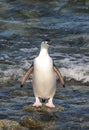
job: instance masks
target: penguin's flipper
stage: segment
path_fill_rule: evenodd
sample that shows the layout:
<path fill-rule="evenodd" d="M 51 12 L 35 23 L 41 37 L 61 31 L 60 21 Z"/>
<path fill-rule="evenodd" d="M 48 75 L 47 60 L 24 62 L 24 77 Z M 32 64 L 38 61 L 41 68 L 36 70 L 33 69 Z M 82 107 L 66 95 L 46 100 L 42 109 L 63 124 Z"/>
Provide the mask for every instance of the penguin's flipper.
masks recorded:
<path fill-rule="evenodd" d="M 27 71 L 23 77 L 21 81 L 21 86 L 22 88 L 25 82 L 29 76 L 33 71 L 33 63 L 31 66 Z"/>
<path fill-rule="evenodd" d="M 63 87 L 65 87 L 65 83 L 63 78 L 60 72 L 56 66 L 54 65 L 53 64 L 53 68 L 56 73 L 58 76 L 61 83 Z"/>

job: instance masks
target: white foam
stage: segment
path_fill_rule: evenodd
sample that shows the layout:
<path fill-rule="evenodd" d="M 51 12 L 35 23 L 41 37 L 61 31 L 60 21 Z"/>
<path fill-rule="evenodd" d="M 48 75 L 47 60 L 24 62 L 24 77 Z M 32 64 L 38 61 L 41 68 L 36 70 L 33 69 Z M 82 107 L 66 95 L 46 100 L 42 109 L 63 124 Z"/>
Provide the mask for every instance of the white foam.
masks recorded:
<path fill-rule="evenodd" d="M 68 81 L 72 79 L 74 79 L 76 81 L 80 81 L 82 84 L 82 82 L 84 83 L 89 82 L 89 62 L 88 64 L 89 59 L 88 56 L 82 56 L 82 58 L 80 54 L 78 55 L 69 56 L 69 55 L 64 58 L 60 60 L 56 59 L 57 66 L 60 65 L 59 71 L 60 70 L 63 76 L 65 76 Z M 32 62 L 31 60 L 27 60 L 26 58 L 23 58 L 20 63 L 19 65 L 5 65 L 5 70 L 2 69 L 4 69 L 3 65 L 0 69 L 0 81 L 2 82 L 9 81 L 10 79 L 14 79 L 12 80 L 17 79 L 19 81 L 20 81 L 26 70 L 30 67 Z M 27 50 L 26 51 L 27 53 Z"/>
<path fill-rule="evenodd" d="M 20 51 L 27 53 L 38 51 L 38 48 L 34 47 L 36 48 L 27 48 L 29 49 L 25 48 L 21 48 Z"/>
<path fill-rule="evenodd" d="M 0 71 L 0 75 L 1 73 L 0 78 L 0 82 L 7 82 L 8 81 L 18 79 L 16 80 L 21 81 L 21 79 L 25 72 L 31 65 L 31 61 L 29 61 L 25 59 L 20 63 L 22 64 L 18 65 L 11 65 L 5 66 L 5 67 L 4 71 L 1 66 Z"/>
<path fill-rule="evenodd" d="M 25 59 L 24 61 L 23 59 L 22 66 L 21 67 L 25 69 L 29 68 L 31 65 L 31 60 L 29 63 L 29 61 Z"/>
<path fill-rule="evenodd" d="M 11 66 L 9 66 L 11 67 L 4 70 L 4 71 L 0 69 L 1 77 L 0 78 L 0 82 L 6 82 L 12 79 L 12 80 L 17 79 L 22 76 L 24 72 L 21 68 L 17 68 L 14 66 L 15 67 Z"/>
<path fill-rule="evenodd" d="M 80 81 L 84 82 L 82 83 L 89 82 L 89 64 L 87 63 L 84 64 L 83 59 L 82 57 L 82 59 L 78 59 L 74 58 L 74 61 L 72 56 L 72 58 L 68 57 L 70 58 L 65 58 L 64 60 L 60 60 L 59 65 L 60 63 L 64 66 L 60 68 L 60 70 L 65 77 L 67 77 L 67 79 L 71 80 L 69 79 L 73 79 L 79 81 Z"/>

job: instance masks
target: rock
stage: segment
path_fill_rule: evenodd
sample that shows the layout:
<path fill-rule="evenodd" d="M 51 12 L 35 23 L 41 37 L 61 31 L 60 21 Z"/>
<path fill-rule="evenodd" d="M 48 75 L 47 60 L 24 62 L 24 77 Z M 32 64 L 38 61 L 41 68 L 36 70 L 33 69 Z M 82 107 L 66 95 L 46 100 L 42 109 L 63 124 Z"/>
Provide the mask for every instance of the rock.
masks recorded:
<path fill-rule="evenodd" d="M 40 129 L 45 128 L 46 130 L 48 125 L 49 126 L 51 127 L 52 124 L 58 120 L 58 113 L 64 111 L 64 107 L 59 106 L 59 105 L 54 108 L 48 108 L 44 103 L 42 106 L 37 108 L 29 105 L 30 106 L 25 106 L 24 109 L 27 113 L 27 116 L 22 117 L 20 123 L 21 125 L 26 127 L 29 128 L 34 128 L 38 129 L 36 128 Z"/>
<path fill-rule="evenodd" d="M 22 126 L 18 125 L 19 126 L 13 125 L 6 126 L 8 125 L 6 125 L 3 130 L 27 130 L 29 129 Z"/>
<path fill-rule="evenodd" d="M 23 116 L 21 119 L 20 123 L 18 123 L 18 122 L 6 119 L 0 120 L 0 130 L 24 130 L 35 129 L 39 129 L 37 130 L 45 128 L 46 130 L 49 126 L 50 129 L 51 126 L 55 126 L 53 124 L 56 120 L 57 122 L 58 117 L 57 119 L 57 114 L 65 110 L 63 109 L 65 108 L 58 106 L 57 106 L 54 108 L 49 108 L 44 105 L 46 104 L 43 104 L 42 107 L 38 107 L 38 108 L 31 106 L 25 106 L 24 109 L 27 115 Z"/>
<path fill-rule="evenodd" d="M 18 122 L 10 120 L 4 119 L 2 120 L 0 120 L 0 130 L 29 130 L 26 128 L 21 126 Z"/>
<path fill-rule="evenodd" d="M 15 121 L 4 119 L 2 120 L 0 120 L 0 128 L 3 128 L 7 125 L 15 125 L 15 126 L 19 125 L 19 123 Z"/>
<path fill-rule="evenodd" d="M 56 117 L 50 117 L 52 116 L 45 114 L 47 115 L 42 114 L 44 115 L 36 115 L 36 117 L 34 116 L 26 116 L 21 119 L 20 124 L 23 126 L 28 128 L 32 130 L 33 129 L 40 130 L 44 130 L 42 129 L 47 130 L 56 130 L 55 127 L 56 129 L 56 124 L 54 123 L 58 120 L 56 119 L 57 120 L 52 119 Z"/>
<path fill-rule="evenodd" d="M 60 112 L 64 111 L 64 107 L 62 107 L 58 105 L 57 104 L 55 108 L 51 108 L 47 107 L 44 103 L 42 106 L 37 108 L 29 105 L 30 106 L 25 106 L 24 109 L 25 111 L 30 112 L 50 112 L 48 113 L 56 112 Z"/>
<path fill-rule="evenodd" d="M 40 128 L 41 126 L 41 125 L 38 119 L 31 116 L 25 116 L 21 119 L 20 123 L 21 125 L 26 127 L 29 128 Z"/>

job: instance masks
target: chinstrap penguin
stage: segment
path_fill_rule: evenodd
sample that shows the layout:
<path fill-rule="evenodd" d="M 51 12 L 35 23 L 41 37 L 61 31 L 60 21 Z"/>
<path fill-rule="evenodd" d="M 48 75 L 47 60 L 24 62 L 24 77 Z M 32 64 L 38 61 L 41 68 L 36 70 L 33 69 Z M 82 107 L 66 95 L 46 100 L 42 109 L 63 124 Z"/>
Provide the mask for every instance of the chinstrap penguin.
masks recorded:
<path fill-rule="evenodd" d="M 37 107 L 42 106 L 42 104 L 40 100 L 41 97 L 42 99 L 42 101 L 45 102 L 45 99 L 48 99 L 48 103 L 47 101 L 46 106 L 51 107 L 49 108 L 53 108 L 56 106 L 53 103 L 53 99 L 56 89 L 56 77 L 55 72 L 59 78 L 60 81 L 64 88 L 65 86 L 64 80 L 60 72 L 53 62 L 52 58 L 49 56 L 48 49 L 49 48 L 48 41 L 43 41 L 41 44 L 40 52 L 38 56 L 35 58 L 33 63 L 26 73 L 25 74 L 22 79 L 21 83 L 21 87 L 23 87 L 24 84 L 27 79 L 32 72 L 32 75 L 33 73 L 32 78 L 33 89 L 36 101 L 34 101 L 36 102 L 32 105 Z"/>

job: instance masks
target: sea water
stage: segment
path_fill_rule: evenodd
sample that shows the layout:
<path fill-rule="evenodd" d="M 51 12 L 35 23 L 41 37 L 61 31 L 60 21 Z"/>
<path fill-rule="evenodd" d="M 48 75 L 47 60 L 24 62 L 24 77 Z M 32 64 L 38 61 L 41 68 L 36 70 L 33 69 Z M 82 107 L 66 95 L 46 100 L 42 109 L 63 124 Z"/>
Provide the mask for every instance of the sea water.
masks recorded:
<path fill-rule="evenodd" d="M 39 53 L 40 46 L 41 42 L 45 39 L 51 39 L 51 44 L 55 47 L 49 49 L 50 56 L 53 58 L 54 62 L 60 71 L 65 80 L 67 89 L 66 87 L 64 91 L 60 86 L 58 82 L 57 87 L 57 91 L 55 97 L 55 99 L 63 98 L 67 98 L 67 100 L 74 97 L 76 98 L 76 94 L 72 94 L 72 90 L 78 90 L 78 99 L 85 99 L 85 92 L 86 94 L 86 101 L 89 97 L 88 95 L 89 89 L 88 91 L 89 83 L 89 4 L 88 0 L 84 1 L 84 0 L 77 1 L 79 0 L 57 0 L 47 1 L 39 0 L 35 1 L 31 0 L 12 0 L 1 0 L 0 3 L 0 84 L 1 88 L 0 92 L 1 102 L 0 112 L 5 114 L 1 114 L 0 118 L 12 118 L 16 120 L 20 118 L 19 111 L 16 117 L 12 116 L 9 109 L 13 108 L 12 109 L 12 114 L 14 111 L 14 109 L 11 105 L 12 96 L 15 98 L 13 102 L 14 102 L 14 108 L 21 108 L 21 104 L 19 107 L 16 106 L 16 96 L 21 103 L 20 97 L 24 97 L 23 101 L 28 97 L 33 97 L 33 93 L 31 81 L 32 79 L 31 77 L 28 79 L 24 90 L 19 90 L 21 78 L 31 65 L 34 59 Z M 84 92 L 84 95 L 80 94 Z M 8 110 L 6 108 L 9 106 Z M 24 105 L 23 102 L 22 106 Z"/>

